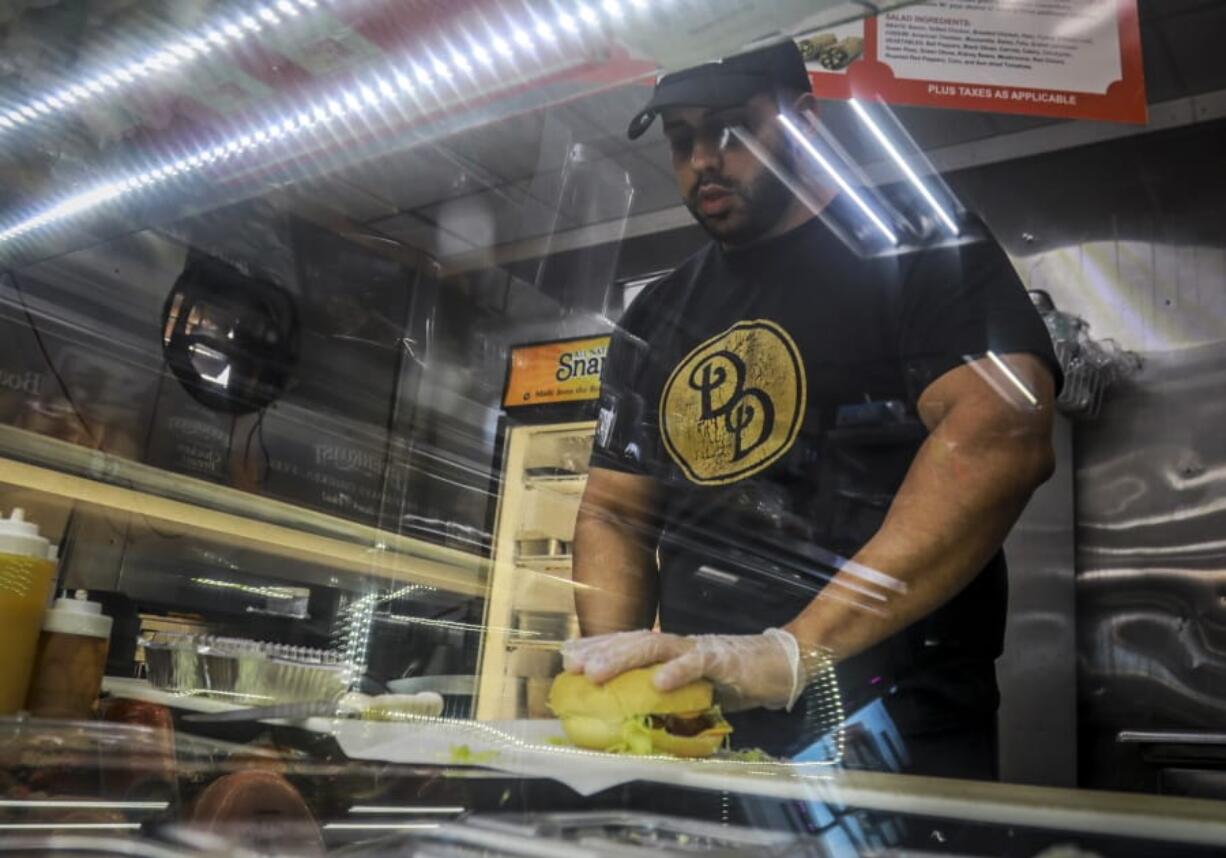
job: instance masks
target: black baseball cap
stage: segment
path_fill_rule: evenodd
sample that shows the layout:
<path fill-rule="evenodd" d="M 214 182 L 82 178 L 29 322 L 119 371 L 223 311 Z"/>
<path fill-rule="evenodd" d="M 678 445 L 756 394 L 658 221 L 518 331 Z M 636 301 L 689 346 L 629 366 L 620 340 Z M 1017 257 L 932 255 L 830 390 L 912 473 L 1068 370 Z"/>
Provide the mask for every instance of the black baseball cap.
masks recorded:
<path fill-rule="evenodd" d="M 629 139 L 636 139 L 644 133 L 663 109 L 671 107 L 692 107 L 729 108 L 744 103 L 757 94 L 783 88 L 807 92 L 811 90 L 810 81 L 800 51 L 792 40 L 788 39 L 744 53 L 663 76 L 657 81 L 650 101 L 630 122 L 627 132 Z"/>

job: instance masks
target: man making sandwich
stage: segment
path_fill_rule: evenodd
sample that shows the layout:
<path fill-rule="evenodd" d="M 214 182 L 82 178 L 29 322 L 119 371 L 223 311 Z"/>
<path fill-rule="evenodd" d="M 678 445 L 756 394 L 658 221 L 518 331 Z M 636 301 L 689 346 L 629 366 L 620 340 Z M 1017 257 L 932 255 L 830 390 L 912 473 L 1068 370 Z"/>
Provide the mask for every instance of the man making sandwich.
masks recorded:
<path fill-rule="evenodd" d="M 708 678 L 741 746 L 792 756 L 813 741 L 814 707 L 829 704 L 803 692 L 832 663 L 846 712 L 880 698 L 906 743 L 913 772 L 989 778 L 995 772 L 995 660 L 1002 650 L 1007 590 L 1002 543 L 1033 492 L 1052 473 L 1051 422 L 1060 373 L 1046 329 L 1000 246 L 970 217 L 959 226 L 966 241 L 889 253 L 846 237 L 863 218 L 843 195 L 828 191 L 801 141 L 816 105 L 798 49 L 786 42 L 663 77 L 628 131 L 634 140 L 660 119 L 682 200 L 713 241 L 670 274 L 647 287 L 626 312 L 609 347 L 590 474 L 574 537 L 576 602 L 583 637 L 564 646 L 565 668 L 601 684 L 631 669 L 663 662 L 653 681 L 660 691 Z"/>

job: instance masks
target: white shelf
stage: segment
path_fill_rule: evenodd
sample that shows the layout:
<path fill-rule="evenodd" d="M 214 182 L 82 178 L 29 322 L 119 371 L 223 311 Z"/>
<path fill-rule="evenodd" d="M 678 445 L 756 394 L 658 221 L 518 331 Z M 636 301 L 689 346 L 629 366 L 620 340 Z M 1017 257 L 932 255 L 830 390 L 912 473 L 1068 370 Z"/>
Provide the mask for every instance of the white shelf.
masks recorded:
<path fill-rule="evenodd" d="M 444 547 L 226 486 L 210 483 L 16 428 L 0 425 L 0 483 L 140 516 L 156 522 L 167 531 L 198 536 L 334 568 L 339 572 L 428 585 L 447 591 L 475 595 L 484 594 L 489 564 L 482 556 Z"/>
<path fill-rule="evenodd" d="M 554 640 L 519 638 L 507 639 L 506 646 L 507 650 L 559 651 L 563 642 L 558 640 Z"/>
<path fill-rule="evenodd" d="M 554 556 L 518 557 L 516 563 L 517 567 L 525 570 L 537 572 L 560 572 L 569 573 L 573 566 L 573 555 L 556 555 Z"/>
<path fill-rule="evenodd" d="M 523 482 L 525 489 L 536 489 L 544 491 L 551 491 L 571 495 L 582 495 L 587 482 L 587 475 L 575 475 L 577 476 L 553 477 L 525 477 Z"/>
<path fill-rule="evenodd" d="M 147 702 L 198 713 L 209 714 L 227 712 L 251 707 L 245 705 L 229 702 L 212 697 L 184 692 L 174 692 L 156 688 L 148 680 L 106 676 L 102 682 L 102 691 L 113 696 Z"/>
<path fill-rule="evenodd" d="M 146 680 L 118 677 L 103 677 L 102 691 L 116 697 L 137 700 L 195 713 L 212 714 L 252 708 L 248 705 L 232 703 L 209 696 L 184 692 L 172 692 L 154 687 Z M 331 733 L 336 719 L 322 717 L 290 718 L 266 718 L 239 723 L 257 723 L 281 725 L 289 725 L 315 733 Z M 284 752 L 279 750 L 274 757 L 283 758 Z"/>

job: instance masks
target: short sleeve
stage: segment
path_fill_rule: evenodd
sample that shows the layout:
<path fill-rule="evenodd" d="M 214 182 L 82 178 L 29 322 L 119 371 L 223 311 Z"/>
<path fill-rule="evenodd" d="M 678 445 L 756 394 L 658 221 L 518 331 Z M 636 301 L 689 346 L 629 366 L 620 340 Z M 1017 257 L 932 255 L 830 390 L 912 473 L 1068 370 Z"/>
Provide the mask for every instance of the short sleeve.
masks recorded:
<path fill-rule="evenodd" d="M 629 473 L 648 475 L 654 474 L 659 445 L 658 419 L 653 404 L 656 398 L 651 395 L 650 350 L 646 341 L 625 326 L 616 329 L 612 337 L 604 365 L 591 466 Z"/>
<path fill-rule="evenodd" d="M 958 246 L 923 251 L 915 255 L 903 285 L 900 337 L 900 350 L 912 398 L 917 400 L 925 388 L 949 370 L 987 354 L 1030 353 L 1040 358 L 1050 369 L 1058 392 L 1062 383 L 1062 373 L 1046 327 L 1002 246 L 980 225 L 983 239 Z"/>

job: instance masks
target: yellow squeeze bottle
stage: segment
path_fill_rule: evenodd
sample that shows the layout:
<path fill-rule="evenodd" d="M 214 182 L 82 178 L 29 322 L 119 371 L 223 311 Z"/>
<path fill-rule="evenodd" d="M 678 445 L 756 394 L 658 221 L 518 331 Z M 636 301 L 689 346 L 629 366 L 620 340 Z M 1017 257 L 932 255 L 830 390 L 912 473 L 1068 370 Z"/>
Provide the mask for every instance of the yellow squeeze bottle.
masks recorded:
<path fill-rule="evenodd" d="M 38 525 L 24 520 L 24 510 L 16 507 L 9 518 L 0 518 L 0 715 L 11 715 L 21 709 L 25 701 L 43 620 L 54 581 L 56 565 L 53 551 L 48 540 L 40 536 Z"/>

